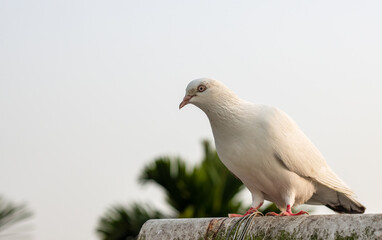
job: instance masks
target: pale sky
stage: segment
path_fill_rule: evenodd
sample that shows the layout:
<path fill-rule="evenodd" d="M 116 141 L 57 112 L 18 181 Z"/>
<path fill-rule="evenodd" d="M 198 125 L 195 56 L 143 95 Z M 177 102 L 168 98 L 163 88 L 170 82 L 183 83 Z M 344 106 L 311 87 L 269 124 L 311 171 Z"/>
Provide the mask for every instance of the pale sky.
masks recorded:
<path fill-rule="evenodd" d="M 321 151 L 334 171 L 353 189 L 369 213 L 382 212 L 381 200 L 382 162 L 380 153 L 382 148 L 382 1 L 81 1 L 3 0 L 0 5 L 0 193 L 14 202 L 26 202 L 35 215 L 28 223 L 29 234 L 14 239 L 39 240 L 96 239 L 95 230 L 99 217 L 113 204 L 140 201 L 164 208 L 163 196 L 158 188 L 138 186 L 137 177 L 144 165 L 161 155 L 180 155 L 191 164 L 199 161 L 202 153 L 200 141 L 205 138 L 213 140 L 208 120 L 200 110 L 193 106 L 187 106 L 179 112 L 178 106 L 184 95 L 186 84 L 195 78 L 212 77 L 222 81 L 244 99 L 254 102 L 277 106 L 289 114 Z M 244 193 L 243 201 L 249 202 L 250 194 Z"/>

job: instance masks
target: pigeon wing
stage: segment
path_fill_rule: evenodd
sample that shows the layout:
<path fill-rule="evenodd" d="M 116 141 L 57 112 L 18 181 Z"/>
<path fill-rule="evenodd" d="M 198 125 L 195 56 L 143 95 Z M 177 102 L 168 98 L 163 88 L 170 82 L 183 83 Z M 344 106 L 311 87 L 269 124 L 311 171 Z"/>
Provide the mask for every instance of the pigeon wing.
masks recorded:
<path fill-rule="evenodd" d="M 321 153 L 319 151 L 300 129 L 294 121 L 286 114 L 280 110 L 276 109 L 271 121 L 276 121 L 278 122 L 269 124 L 270 127 L 276 129 L 271 129 L 272 136 L 274 140 L 275 158 L 283 164 L 286 168 L 302 177 L 304 177 L 321 184 L 329 188 L 350 196 L 354 194 L 346 184 L 330 169 Z"/>

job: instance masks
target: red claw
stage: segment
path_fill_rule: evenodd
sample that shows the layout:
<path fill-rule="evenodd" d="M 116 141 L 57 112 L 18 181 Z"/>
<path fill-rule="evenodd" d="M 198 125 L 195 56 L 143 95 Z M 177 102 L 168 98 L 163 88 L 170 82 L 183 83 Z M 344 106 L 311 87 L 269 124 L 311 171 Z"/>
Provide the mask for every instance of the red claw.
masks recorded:
<path fill-rule="evenodd" d="M 260 204 L 260 205 L 255 208 L 252 207 L 250 208 L 249 209 L 246 213 L 242 215 L 243 214 L 228 214 L 229 219 L 230 218 L 237 217 L 243 217 L 251 214 L 257 212 L 260 207 L 261 207 L 263 203 Z"/>
<path fill-rule="evenodd" d="M 270 212 L 265 215 L 268 216 L 297 216 L 306 214 L 309 215 L 309 213 L 305 211 L 301 211 L 297 213 L 292 213 L 291 208 L 291 206 L 289 205 L 287 205 L 287 210 L 278 214 L 274 212 Z"/>

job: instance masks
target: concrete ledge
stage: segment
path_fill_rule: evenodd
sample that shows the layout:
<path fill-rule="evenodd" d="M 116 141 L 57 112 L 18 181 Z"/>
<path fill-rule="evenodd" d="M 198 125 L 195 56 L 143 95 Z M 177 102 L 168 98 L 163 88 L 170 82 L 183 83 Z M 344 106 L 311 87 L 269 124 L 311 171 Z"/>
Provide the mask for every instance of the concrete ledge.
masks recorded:
<path fill-rule="evenodd" d="M 253 218 L 252 224 L 248 224 L 248 232 L 244 239 L 345 239 L 382 239 L 382 214 L 368 214 L 360 215 L 336 214 L 334 215 L 318 215 L 304 216 L 282 217 L 259 217 Z M 140 240 L 160 240 L 217 239 L 232 239 L 237 228 L 239 233 L 245 230 L 245 221 L 239 224 L 240 218 L 200 218 L 198 219 L 165 219 L 149 220 L 143 225 L 138 238 Z M 251 222 L 248 219 L 247 223 Z"/>

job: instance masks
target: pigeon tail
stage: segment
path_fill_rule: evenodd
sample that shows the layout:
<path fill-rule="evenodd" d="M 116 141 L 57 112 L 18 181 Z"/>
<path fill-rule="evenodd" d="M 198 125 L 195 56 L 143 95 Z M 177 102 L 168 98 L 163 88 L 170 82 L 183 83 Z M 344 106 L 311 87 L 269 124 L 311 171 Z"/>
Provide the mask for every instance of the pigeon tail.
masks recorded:
<path fill-rule="evenodd" d="M 360 214 L 365 212 L 365 207 L 360 203 L 354 199 L 353 195 L 351 195 L 337 191 L 320 184 L 318 187 L 316 194 L 313 195 L 310 201 L 317 201 L 326 206 L 334 211 L 339 213 Z"/>
<path fill-rule="evenodd" d="M 340 201 L 339 204 L 335 204 L 331 203 L 332 204 L 327 204 L 326 206 L 336 212 L 341 213 L 357 214 L 361 214 L 365 212 L 365 207 L 360 203 L 351 197 L 346 196 L 345 194 L 339 193 L 338 192 L 339 197 L 337 198 L 341 199 L 341 203 Z"/>

